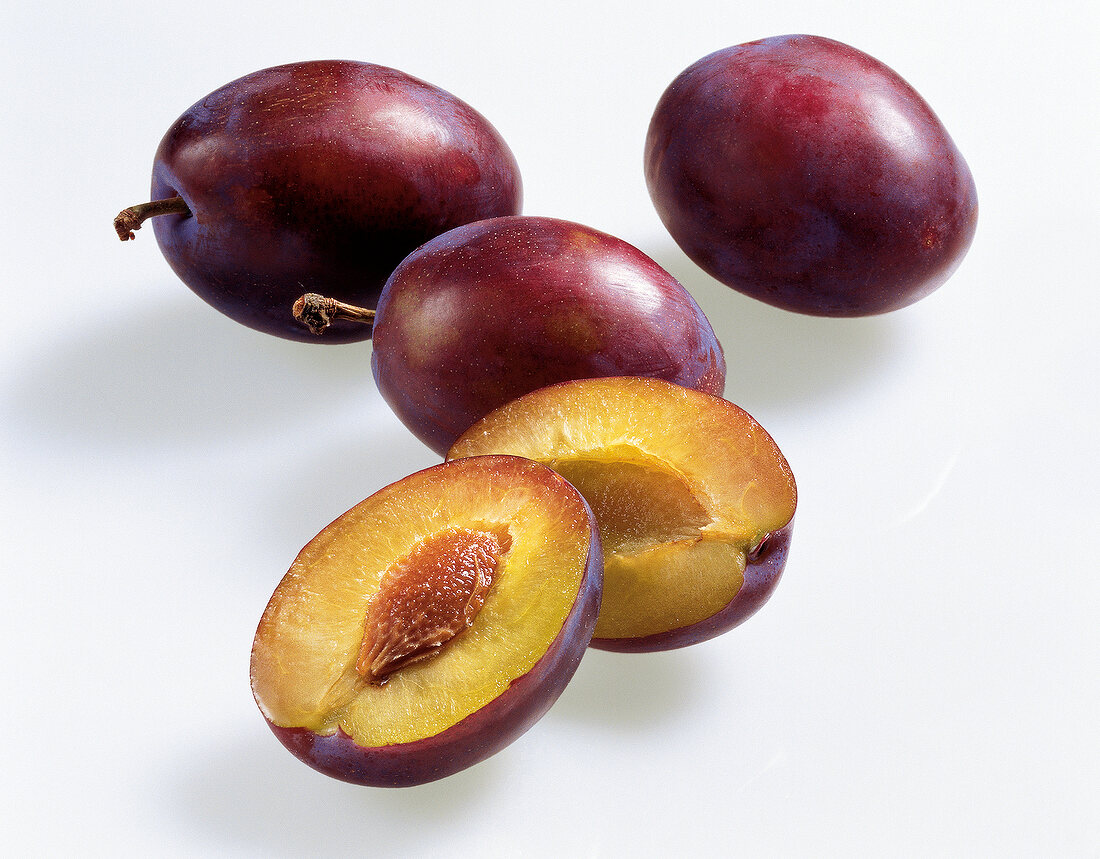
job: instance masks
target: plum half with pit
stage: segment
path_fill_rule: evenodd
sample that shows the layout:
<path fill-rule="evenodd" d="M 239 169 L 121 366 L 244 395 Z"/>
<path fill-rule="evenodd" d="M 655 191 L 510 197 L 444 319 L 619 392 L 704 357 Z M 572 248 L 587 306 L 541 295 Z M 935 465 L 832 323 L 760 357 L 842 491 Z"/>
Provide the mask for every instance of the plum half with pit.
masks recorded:
<path fill-rule="evenodd" d="M 585 496 L 597 518 L 605 560 L 603 601 L 592 644 L 603 649 L 631 652 L 663 650 L 704 641 L 732 629 L 757 611 L 772 594 L 786 565 L 797 499 L 795 481 L 787 461 L 770 435 L 746 411 L 719 397 L 659 380 L 639 378 L 607 378 L 566 382 L 531 393 L 485 416 L 457 441 L 447 456 L 455 458 L 489 454 L 510 454 L 537 460 L 559 472 Z"/>
<path fill-rule="evenodd" d="M 515 159 L 497 130 L 476 110 L 448 92 L 398 70 L 368 63 L 330 60 L 295 63 L 261 70 L 229 83 L 193 105 L 168 129 L 155 155 L 150 202 L 122 211 L 114 223 L 120 238 L 129 240 L 145 219 L 152 218 L 159 247 L 175 273 L 204 300 L 232 318 L 253 328 L 300 341 L 337 343 L 369 338 L 370 329 L 342 322 L 321 342 L 290 318 L 287 308 L 301 292 L 316 291 L 372 308 L 389 274 L 408 253 L 431 238 L 461 224 L 521 211 L 521 182 Z"/>
<path fill-rule="evenodd" d="M 788 310 L 823 316 L 863 316 L 895 310 L 917 301 L 945 283 L 961 262 L 975 234 L 978 207 L 975 184 L 968 166 L 940 120 L 914 88 L 883 63 L 844 43 L 811 35 L 788 35 L 742 44 L 711 53 L 682 72 L 659 98 L 645 142 L 645 176 L 655 207 L 672 237 L 692 260 L 716 279 L 750 296 Z"/>
<path fill-rule="evenodd" d="M 321 531 L 301 552 L 273 594 L 258 627 L 252 652 L 251 677 L 254 697 L 276 736 L 300 759 L 334 778 L 371 786 L 409 786 L 442 778 L 483 760 L 516 739 L 544 714 L 571 679 L 591 638 L 600 603 L 602 562 L 596 522 L 582 496 L 557 473 L 533 461 L 507 455 L 454 460 L 416 473 L 372 495 Z"/>
<path fill-rule="evenodd" d="M 431 240 L 407 257 L 391 275 L 374 314 L 328 304 L 317 296 L 303 297 L 295 311 L 321 333 L 330 317 L 356 316 L 373 324 L 372 368 L 379 390 L 403 424 L 440 455 L 475 421 L 514 398 L 548 385 L 572 379 L 615 376 L 640 376 L 658 378 L 718 395 L 725 384 L 725 363 L 721 346 L 703 311 L 684 287 L 652 259 L 624 240 L 581 224 L 549 217 L 511 216 L 465 225 Z"/>

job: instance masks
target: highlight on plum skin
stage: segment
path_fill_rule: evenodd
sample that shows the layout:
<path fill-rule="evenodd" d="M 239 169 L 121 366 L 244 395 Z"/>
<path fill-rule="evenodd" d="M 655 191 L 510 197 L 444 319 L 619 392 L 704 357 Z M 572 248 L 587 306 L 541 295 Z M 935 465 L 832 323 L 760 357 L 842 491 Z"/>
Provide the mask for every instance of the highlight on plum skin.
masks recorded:
<path fill-rule="evenodd" d="M 784 309 L 820 316 L 862 316 L 897 310 L 923 298 L 943 284 L 961 263 L 975 235 L 978 207 L 976 189 L 969 167 L 938 117 L 916 90 L 885 64 L 846 44 L 816 36 L 791 34 L 717 50 L 684 70 L 661 96 L 651 120 L 645 144 L 645 177 L 654 206 L 672 237 L 696 264 L 720 281 L 745 294 Z"/>
<path fill-rule="evenodd" d="M 375 493 L 327 526 L 304 548 L 274 592 L 256 631 L 250 670 L 254 698 L 274 734 L 299 759 L 331 777 L 357 784 L 388 787 L 410 786 L 449 776 L 500 751 L 537 722 L 564 690 L 592 637 L 601 600 L 603 560 L 594 516 L 581 494 L 557 473 L 531 460 L 506 455 L 455 460 L 420 471 Z"/>

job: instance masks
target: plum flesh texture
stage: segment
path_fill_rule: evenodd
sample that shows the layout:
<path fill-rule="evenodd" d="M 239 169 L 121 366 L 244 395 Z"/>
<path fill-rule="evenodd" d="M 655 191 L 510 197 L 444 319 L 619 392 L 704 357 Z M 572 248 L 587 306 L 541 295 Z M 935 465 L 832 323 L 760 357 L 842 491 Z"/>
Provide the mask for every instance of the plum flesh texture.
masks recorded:
<path fill-rule="evenodd" d="M 654 377 L 719 395 L 724 388 L 725 363 L 721 347 L 702 310 L 680 283 L 640 250 L 611 235 L 569 221 L 518 215 L 466 225 L 430 241 L 407 258 L 392 275 L 379 302 L 374 325 L 372 367 L 380 392 L 404 424 L 432 449 L 443 455 L 462 432 L 490 411 L 523 394 L 563 380 L 624 375 Z"/>
<path fill-rule="evenodd" d="M 289 308 L 300 293 L 315 291 L 361 306 L 374 307 L 385 281 L 403 257 L 428 239 L 464 223 L 518 212 L 522 201 L 516 160 L 497 131 L 475 109 L 441 89 L 396 70 L 372 64 L 344 61 L 313 61 L 265 69 L 233 81 L 192 106 L 169 129 L 156 151 L 152 179 L 153 200 L 182 196 L 192 215 L 166 214 L 153 219 L 158 244 L 175 273 L 205 301 L 245 325 L 295 340 L 319 342 L 293 319 Z M 370 337 L 369 327 L 339 322 L 321 342 L 343 342 Z"/>
<path fill-rule="evenodd" d="M 748 295 L 788 310 L 823 316 L 864 316 L 894 310 L 920 299 L 939 287 L 956 270 L 972 241 L 977 221 L 977 195 L 969 168 L 937 116 L 914 89 L 886 65 L 847 45 L 820 37 L 801 35 L 770 38 L 717 51 L 683 71 L 663 94 L 652 118 L 645 146 L 645 173 L 651 197 L 670 234 L 691 259 L 715 278 Z"/>
<path fill-rule="evenodd" d="M 530 394 L 497 410 L 470 428 L 454 445 L 448 456 L 459 457 L 491 453 L 525 456 L 549 465 L 569 480 L 587 499 L 599 523 L 605 561 L 603 605 L 591 645 L 605 649 L 627 651 L 661 650 L 696 643 L 731 629 L 757 611 L 774 590 L 786 562 L 796 501 L 796 484 L 785 458 L 768 433 L 745 411 L 721 398 L 653 379 L 611 378 L 561 383 Z"/>
<path fill-rule="evenodd" d="M 600 602 L 602 558 L 594 517 L 584 500 L 560 475 L 537 463 L 516 457 L 492 456 L 452 461 L 417 473 L 382 490 L 337 519 L 304 548 L 276 590 L 260 622 L 253 647 L 251 673 L 254 697 L 276 736 L 300 759 L 330 776 L 354 783 L 378 786 L 409 786 L 445 777 L 486 758 L 517 738 L 547 711 L 573 674 L 592 636 Z M 416 558 L 426 544 L 457 529 L 501 535 L 490 586 L 469 625 L 424 659 L 409 662 L 377 679 L 362 671 L 361 651 L 372 635 L 369 624 L 387 573 Z"/>

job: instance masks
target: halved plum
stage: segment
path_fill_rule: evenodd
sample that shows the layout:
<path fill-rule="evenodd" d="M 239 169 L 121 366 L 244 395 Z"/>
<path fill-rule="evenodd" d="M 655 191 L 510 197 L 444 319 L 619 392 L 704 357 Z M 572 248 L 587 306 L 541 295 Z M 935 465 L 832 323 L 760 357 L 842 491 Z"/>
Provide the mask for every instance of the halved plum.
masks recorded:
<path fill-rule="evenodd" d="M 745 411 L 722 398 L 658 380 L 621 377 L 564 382 L 530 393 L 492 412 L 469 429 L 449 451 L 449 459 L 489 453 L 518 455 L 539 461 L 558 471 L 586 497 L 599 523 L 605 561 L 603 602 L 592 645 L 604 649 L 630 651 L 662 650 L 702 641 L 733 628 L 755 612 L 771 595 L 785 566 L 796 504 L 796 484 L 789 465 L 770 435 Z"/>
<path fill-rule="evenodd" d="M 273 594 L 257 629 L 251 660 L 252 689 L 258 705 L 277 737 L 301 760 L 336 779 L 373 786 L 408 786 L 442 778 L 483 760 L 517 738 L 545 713 L 570 680 L 592 636 L 600 603 L 602 558 L 594 515 L 580 494 L 562 477 L 543 465 L 516 456 L 490 456 L 456 460 L 420 471 L 377 492 L 338 518 L 305 546 Z"/>

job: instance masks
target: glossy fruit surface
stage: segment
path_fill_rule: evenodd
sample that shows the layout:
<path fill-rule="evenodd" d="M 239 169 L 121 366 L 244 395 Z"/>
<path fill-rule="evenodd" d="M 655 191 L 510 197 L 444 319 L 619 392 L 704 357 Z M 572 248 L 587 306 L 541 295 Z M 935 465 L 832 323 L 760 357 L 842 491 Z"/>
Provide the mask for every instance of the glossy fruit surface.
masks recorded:
<path fill-rule="evenodd" d="M 543 217 L 515 216 L 466 225 L 430 241 L 409 256 L 392 275 L 379 302 L 374 325 L 372 367 L 380 391 L 402 421 L 424 442 L 442 454 L 471 423 L 512 399 L 546 385 L 570 379 L 627 375 L 655 377 L 712 393 L 722 393 L 726 368 L 720 344 L 702 311 L 681 284 L 638 249 L 611 235 L 571 222 Z"/>
<path fill-rule="evenodd" d="M 969 248 L 976 226 L 978 198 L 969 168 L 936 115 L 915 90 L 887 66 L 850 46 L 817 36 L 795 35 L 766 39 L 716 51 L 682 72 L 662 95 L 650 124 L 645 150 L 645 173 L 651 196 L 670 234 L 692 260 L 720 281 L 748 295 L 789 310 L 824 316 L 860 316 L 895 310 L 930 294 L 952 274 Z"/>
<path fill-rule="evenodd" d="M 785 566 L 796 504 L 796 485 L 787 461 L 767 432 L 746 412 L 724 399 L 658 380 L 631 378 L 608 378 L 561 383 L 529 394 L 495 411 L 469 429 L 450 450 L 449 457 L 507 453 L 537 460 L 556 470 L 581 491 L 597 516 L 605 559 L 603 602 L 592 646 L 625 651 L 661 650 L 699 642 L 731 629 L 753 614 L 771 595 Z"/>
<path fill-rule="evenodd" d="M 183 281 L 214 307 L 246 325 L 293 339 L 319 342 L 291 318 L 289 308 L 298 295 L 312 290 L 372 308 L 389 274 L 410 251 L 434 236 L 467 222 L 519 212 L 521 203 L 520 177 L 513 155 L 495 129 L 475 109 L 441 89 L 396 70 L 368 63 L 317 60 L 265 69 L 233 81 L 192 106 L 171 127 L 157 149 L 152 178 L 153 200 L 182 196 L 192 215 L 166 214 L 153 219 L 157 240 L 168 262 Z M 323 343 L 369 338 L 369 327 L 338 323 Z"/>
<path fill-rule="evenodd" d="M 592 635 L 600 600 L 602 559 L 594 518 L 580 494 L 555 472 L 527 459 L 493 456 L 453 461 L 416 473 L 376 493 L 334 521 L 303 549 L 271 598 L 256 634 L 250 666 L 254 698 L 278 738 L 300 759 L 331 776 L 354 783 L 381 786 L 407 786 L 441 778 L 483 760 L 518 737 L 550 707 L 573 674 Z"/>

